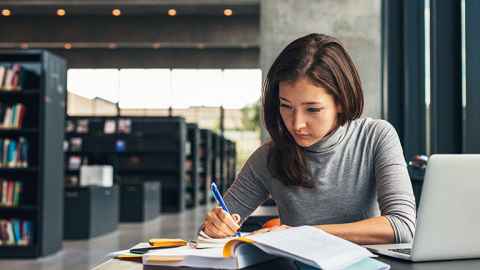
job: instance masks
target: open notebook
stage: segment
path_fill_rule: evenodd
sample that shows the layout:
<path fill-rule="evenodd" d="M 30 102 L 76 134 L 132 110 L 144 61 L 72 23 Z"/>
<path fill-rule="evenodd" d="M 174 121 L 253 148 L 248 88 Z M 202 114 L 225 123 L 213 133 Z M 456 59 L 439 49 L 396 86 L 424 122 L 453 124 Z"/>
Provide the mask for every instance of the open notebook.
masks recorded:
<path fill-rule="evenodd" d="M 162 250 L 154 250 L 143 256 L 143 264 L 148 265 L 171 266 L 180 266 L 221 269 L 239 269 L 279 257 L 289 258 L 311 267 L 325 269 L 390 269 L 389 265 L 383 263 L 370 258 L 375 256 L 363 247 L 327 233 L 317 228 L 309 226 L 302 226 L 260 234 L 252 234 L 230 240 L 222 247 L 218 247 L 203 249 L 196 249 L 189 246 Z"/>

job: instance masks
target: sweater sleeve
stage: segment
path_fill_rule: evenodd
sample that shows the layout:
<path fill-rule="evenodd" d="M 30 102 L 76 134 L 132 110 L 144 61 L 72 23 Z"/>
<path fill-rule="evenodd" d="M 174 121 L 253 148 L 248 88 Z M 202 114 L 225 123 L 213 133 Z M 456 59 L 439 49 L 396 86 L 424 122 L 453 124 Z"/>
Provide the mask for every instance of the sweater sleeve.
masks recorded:
<path fill-rule="evenodd" d="M 268 145 L 263 145 L 256 150 L 249 158 L 244 165 L 234 181 L 224 195 L 225 201 L 231 213 L 235 213 L 240 215 L 242 223 L 252 212 L 268 198 L 269 192 L 265 184 L 266 179 L 266 161 L 268 153 Z"/>
<path fill-rule="evenodd" d="M 382 120 L 377 122 L 375 130 L 375 148 L 374 165 L 377 195 L 380 208 L 382 215 L 388 219 L 393 229 L 396 243 L 403 243 L 412 242 L 415 230 L 416 220 L 416 211 L 415 200 L 412 189 L 411 182 L 409 177 L 403 152 L 399 138 L 393 126 L 385 121 Z"/>

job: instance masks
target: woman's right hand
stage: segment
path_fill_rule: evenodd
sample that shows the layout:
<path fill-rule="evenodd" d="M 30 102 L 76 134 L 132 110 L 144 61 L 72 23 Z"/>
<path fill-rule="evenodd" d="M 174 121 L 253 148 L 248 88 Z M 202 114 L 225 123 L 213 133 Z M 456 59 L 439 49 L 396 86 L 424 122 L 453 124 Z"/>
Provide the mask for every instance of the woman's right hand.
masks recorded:
<path fill-rule="evenodd" d="M 215 207 L 208 213 L 206 217 L 202 226 L 202 231 L 212 238 L 222 238 L 232 236 L 238 231 L 240 227 L 239 223 L 241 219 L 238 214 L 233 214 L 231 215 L 225 211 L 220 207 Z"/>

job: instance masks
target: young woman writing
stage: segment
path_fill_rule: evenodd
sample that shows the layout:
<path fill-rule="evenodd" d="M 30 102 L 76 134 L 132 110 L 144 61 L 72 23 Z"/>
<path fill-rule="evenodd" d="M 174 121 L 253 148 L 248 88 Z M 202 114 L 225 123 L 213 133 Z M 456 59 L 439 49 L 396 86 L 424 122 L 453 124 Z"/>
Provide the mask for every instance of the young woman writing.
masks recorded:
<path fill-rule="evenodd" d="M 338 40 L 327 35 L 311 34 L 291 42 L 278 56 L 269 71 L 263 89 L 263 115 L 266 127 L 272 140 L 258 148 L 250 157 L 225 195 L 225 201 L 233 216 L 216 207 L 209 212 L 202 226 L 205 233 L 212 237 L 223 237 L 232 235 L 239 229 L 239 225 L 270 195 L 278 207 L 282 227 L 305 225 L 316 226 L 327 232 L 359 244 L 370 244 L 410 242 L 413 238 L 415 227 L 415 202 L 402 148 L 396 131 L 387 121 L 361 118 L 364 102 L 360 78 L 350 57 Z"/>

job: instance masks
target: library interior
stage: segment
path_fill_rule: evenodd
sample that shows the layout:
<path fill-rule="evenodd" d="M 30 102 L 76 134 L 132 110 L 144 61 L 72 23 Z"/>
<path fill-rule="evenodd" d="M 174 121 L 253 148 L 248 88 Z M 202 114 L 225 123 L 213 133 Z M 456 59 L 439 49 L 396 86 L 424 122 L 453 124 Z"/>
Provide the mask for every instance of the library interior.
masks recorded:
<path fill-rule="evenodd" d="M 440 220 L 431 201 L 446 184 L 456 182 L 453 189 L 480 192 L 479 177 L 471 171 L 480 166 L 480 30 L 480 0 L 321 0 L 83 0 L 0 0 L 0 269 L 32 270 L 170 269 L 186 266 L 202 269 L 468 269 L 480 269 L 480 237 L 477 230 L 469 232 L 468 238 L 448 221 L 450 211 L 472 228 L 480 226 L 480 218 L 467 211 L 478 211 L 473 194 L 464 196 L 459 211 L 450 200 Z M 299 75 L 278 75 L 287 56 L 291 44 L 316 32 L 315 43 L 326 37 L 342 49 L 353 64 L 354 78 L 345 75 L 347 83 L 359 76 L 362 112 L 306 146 L 298 142 L 309 135 L 293 134 L 285 119 L 286 108 L 295 114 L 294 127 L 303 119 L 317 119 L 310 110 L 303 115 L 294 104 L 303 94 L 285 97 L 286 87 L 298 88 L 298 76 L 312 76 L 312 68 Z M 373 220 L 373 212 L 386 223 L 393 242 L 400 243 L 403 234 L 414 236 L 411 261 L 393 259 L 365 245 L 375 243 L 333 233 L 321 225 L 352 222 Z M 375 185 L 385 167 L 401 166 L 398 176 L 412 193 L 411 200 L 403 196 L 395 213 L 387 211 L 393 202 L 384 202 L 380 186 L 365 198 L 356 191 L 365 170 Z M 292 166 L 306 166 L 312 145 L 331 143 L 333 137 L 339 141 L 325 151 L 343 159 L 314 169 L 313 176 L 343 178 L 337 182 L 321 182 L 312 189 L 285 182 L 299 175 Z M 383 157 L 373 141 L 378 135 L 400 142 L 399 164 L 373 165 L 369 162 Z M 427 241 L 427 251 L 421 253 L 420 232 L 427 239 L 426 222 L 449 223 L 453 227 L 437 226 L 446 245 L 456 245 L 460 253 L 436 248 L 437 244 Z M 361 132 L 366 124 L 390 126 L 396 135 L 374 134 L 350 147 L 347 139 Z M 355 97 L 329 90 L 324 84 L 309 80 L 311 87 L 327 92 L 337 105 L 352 106 Z M 454 161 L 447 163 L 450 181 L 424 184 L 440 172 L 441 157 Z M 315 65 L 332 48 L 321 46 L 309 65 Z M 340 253 L 329 255 L 319 248 L 322 240 Z M 225 239 L 212 236 L 223 228 L 234 233 Z M 266 163 L 257 160 L 267 147 L 271 147 Z M 455 191 L 445 190 L 445 200 L 455 199 Z M 335 55 L 320 67 L 325 68 L 342 56 Z M 358 213 L 349 203 L 364 202 Z M 333 87 L 342 88 L 346 81 L 335 82 Z M 296 213 L 300 207 L 313 213 Z M 348 202 L 349 193 L 359 197 Z M 397 148 L 385 150 L 394 156 Z M 343 108 L 337 115 L 348 117 Z M 270 94 L 277 98 L 271 107 Z M 248 213 L 237 219 L 235 213 Z M 369 149 L 376 149 L 370 158 Z M 341 198 L 341 202 L 326 201 Z"/>

